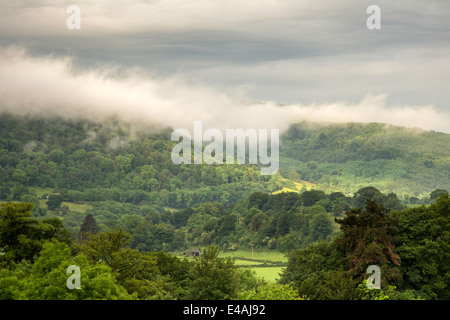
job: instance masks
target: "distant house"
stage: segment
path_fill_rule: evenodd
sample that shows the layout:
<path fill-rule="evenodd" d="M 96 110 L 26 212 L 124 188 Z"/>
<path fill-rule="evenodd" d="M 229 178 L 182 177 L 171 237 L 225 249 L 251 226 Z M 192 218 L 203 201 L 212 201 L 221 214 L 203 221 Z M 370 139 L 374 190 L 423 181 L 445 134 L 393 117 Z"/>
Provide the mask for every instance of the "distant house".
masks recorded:
<path fill-rule="evenodd" d="M 202 251 L 198 249 L 193 249 L 188 251 L 188 255 L 194 257 L 194 258 L 199 257 L 202 253 Z"/>
<path fill-rule="evenodd" d="M 198 249 L 191 249 L 193 250 L 189 250 L 186 252 L 180 252 L 179 254 L 183 256 L 190 256 L 195 258 L 200 256 L 202 253 L 202 251 Z"/>

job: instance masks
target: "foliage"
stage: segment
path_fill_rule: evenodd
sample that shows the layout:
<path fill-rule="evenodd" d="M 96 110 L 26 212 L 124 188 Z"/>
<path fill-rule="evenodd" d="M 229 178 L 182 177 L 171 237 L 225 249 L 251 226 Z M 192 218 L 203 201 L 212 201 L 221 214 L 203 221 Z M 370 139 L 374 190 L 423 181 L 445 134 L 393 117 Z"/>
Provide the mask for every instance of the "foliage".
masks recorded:
<path fill-rule="evenodd" d="M 128 294 L 125 289 L 120 286 L 111 274 L 109 267 L 103 264 L 98 264 L 90 267 L 87 260 L 83 255 L 78 255 L 72 258 L 70 249 L 67 244 L 55 241 L 44 243 L 38 259 L 32 265 L 28 262 L 24 261 L 12 267 L 11 270 L 3 269 L 0 272 L 0 299 L 29 300 L 71 300 L 78 299 L 82 300 L 97 299 L 106 299 L 110 300 L 121 299 L 131 299 L 136 297 Z M 68 276 L 66 272 L 69 265 L 78 265 L 82 271 L 81 289 L 68 289 L 66 285 Z"/>
<path fill-rule="evenodd" d="M 292 251 L 288 257 L 288 264 L 282 274 L 281 283 L 290 284 L 299 292 L 300 296 L 309 299 L 362 299 L 379 300 L 383 299 L 402 300 L 431 299 L 448 299 L 449 269 L 450 198 L 445 192 L 432 205 L 404 209 L 390 213 L 382 206 L 368 199 L 365 209 L 351 209 L 345 218 L 338 220 L 342 226 L 342 233 L 330 242 L 318 241 L 303 248 Z M 379 265 L 381 272 L 381 289 L 368 289 L 366 285 L 367 274 L 366 269 L 369 264 Z"/>
<path fill-rule="evenodd" d="M 63 200 L 63 199 L 60 195 L 56 194 L 54 195 L 49 195 L 46 203 L 48 207 L 49 210 L 54 210 L 59 209 Z"/>
<path fill-rule="evenodd" d="M 424 206 L 412 208 L 395 213 L 394 216 L 399 220 L 399 233 L 395 238 L 395 242 L 397 247 L 396 252 L 402 257 L 402 264 L 400 270 L 403 276 L 401 281 L 398 286 L 401 290 L 412 290 L 419 293 L 422 296 L 427 296 L 434 299 L 450 299 L 449 289 L 450 279 L 450 200 L 448 194 L 443 193 L 433 204 L 427 207 Z"/>
<path fill-rule="evenodd" d="M 450 146 L 449 135 L 435 132 L 422 132 L 379 124 L 353 124 L 318 126 L 305 122 L 292 125 L 282 137 L 279 174 L 261 177 L 258 167 L 253 165 L 174 165 L 169 156 L 174 143 L 170 139 L 170 130 L 151 131 L 139 130 L 115 119 L 101 124 L 84 120 L 66 120 L 2 114 L 0 118 L 0 199 L 9 202 L 0 204 L 0 299 L 334 299 L 448 299 L 450 278 L 449 172 Z M 220 249 L 237 251 L 250 248 L 266 252 L 270 250 L 287 254 L 288 258 L 279 283 L 266 283 L 250 270 L 238 267 L 233 259 L 219 256 Z M 382 290 L 369 291 L 365 286 L 366 268 L 370 263 L 381 266 Z M 82 270 L 82 290 L 69 290 L 65 285 L 67 265 L 79 265 Z M 167 252 L 178 252 L 194 247 L 206 247 L 198 259 L 179 258 Z"/>
<path fill-rule="evenodd" d="M 329 274 L 337 274 L 343 269 L 340 262 L 343 256 L 335 242 L 327 242 L 323 240 L 319 240 L 306 246 L 305 248 L 292 251 L 289 255 L 288 264 L 281 274 L 281 283 L 292 285 L 298 292 L 301 297 L 307 299 L 323 299 L 326 297 L 330 297 L 332 288 L 329 281 L 334 277 Z"/>
<path fill-rule="evenodd" d="M 280 162 L 283 169 L 282 173 L 285 178 L 289 177 L 291 172 L 295 172 L 303 180 L 319 185 L 322 190 L 349 192 L 353 192 L 366 186 L 371 185 L 385 193 L 389 193 L 395 190 L 397 194 L 406 194 L 417 197 L 424 201 L 429 193 L 436 189 L 449 189 L 449 182 L 448 173 L 450 169 L 450 138 L 448 134 L 431 131 L 424 131 L 377 123 L 364 124 L 360 123 L 355 123 L 319 125 L 305 121 L 290 126 L 283 138 L 280 153 Z"/>
<path fill-rule="evenodd" d="M 399 270 L 396 267 L 400 265 L 400 257 L 394 252 L 393 237 L 397 230 L 396 223 L 383 206 L 377 204 L 371 200 L 367 200 L 365 208 L 353 209 L 347 212 L 346 218 L 335 220 L 340 224 L 342 232 L 337 240 L 338 244 L 345 250 L 345 258 L 346 268 L 352 276 L 358 276 L 363 274 L 369 265 L 376 264 L 382 269 L 382 284 L 385 285 L 391 280 L 400 278 Z"/>
<path fill-rule="evenodd" d="M 80 228 L 80 233 L 83 234 L 89 233 L 96 234 L 99 232 L 99 228 L 97 224 L 95 219 L 92 214 L 87 214 L 83 221 L 83 222 Z"/>
<path fill-rule="evenodd" d="M 262 285 L 255 289 L 244 291 L 240 293 L 238 299 L 241 300 L 302 300 L 298 295 L 298 294 L 293 288 L 288 285 L 277 284 L 275 283 L 268 284 Z"/>
<path fill-rule="evenodd" d="M 171 160 L 170 154 L 174 143 L 170 139 L 170 133 L 167 129 L 156 133 L 140 132 L 132 137 L 130 124 L 116 121 L 100 124 L 83 120 L 48 119 L 24 116 L 19 118 L 5 113 L 0 116 L 0 198 L 7 200 L 20 200 L 21 195 L 30 194 L 29 187 L 49 188 L 56 191 L 49 193 L 46 203 L 49 210 L 59 210 L 62 201 L 75 202 L 114 201 L 124 203 L 154 205 L 161 209 L 166 206 L 182 208 L 209 201 L 234 202 L 257 190 L 267 190 L 266 181 L 271 178 L 260 175 L 259 169 L 252 165 L 232 166 L 228 165 L 198 166 L 175 165 Z"/>
<path fill-rule="evenodd" d="M 219 252 L 219 247 L 211 246 L 204 249 L 200 257 L 196 259 L 189 275 L 190 284 L 186 298 L 194 300 L 227 300 L 235 298 L 239 292 L 237 292 L 239 285 L 239 276 L 236 271 L 236 267 L 233 260 L 229 258 L 221 258 L 218 256 Z"/>
<path fill-rule="evenodd" d="M 389 285 L 385 288 L 382 289 L 372 288 L 369 289 L 367 286 L 367 280 L 363 280 L 363 282 L 362 283 L 358 285 L 358 293 L 360 296 L 359 298 L 362 300 L 394 300 L 395 297 L 397 293 L 396 292 L 396 287 L 394 286 Z"/>
<path fill-rule="evenodd" d="M 48 219 L 41 221 L 34 218 L 32 214 L 33 205 L 29 203 L 4 203 L 0 205 L 0 248 L 6 253 L 0 257 L 0 261 L 17 262 L 24 259 L 31 260 L 39 253 L 42 248 L 43 244 L 46 240 L 56 239 L 67 243 L 71 242 L 70 234 L 64 227 L 62 223 L 59 219 Z"/>

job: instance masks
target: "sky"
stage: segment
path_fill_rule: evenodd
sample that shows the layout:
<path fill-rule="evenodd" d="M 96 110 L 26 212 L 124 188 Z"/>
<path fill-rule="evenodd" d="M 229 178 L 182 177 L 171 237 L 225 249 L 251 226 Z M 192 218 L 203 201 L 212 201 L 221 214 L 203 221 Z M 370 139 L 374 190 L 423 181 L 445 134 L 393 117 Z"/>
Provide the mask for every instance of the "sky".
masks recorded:
<path fill-rule="evenodd" d="M 450 133 L 450 0 L 404 0 L 388 1 L 344 0 L 340 1 L 286 0 L 109 0 L 93 1 L 1 0 L 0 5 L 0 109 L 18 113 L 55 114 L 68 117 L 81 116 L 101 120 L 115 114 L 126 120 L 162 124 L 180 128 L 192 127 L 195 120 L 202 120 L 206 128 L 277 128 L 284 131 L 290 123 L 306 120 L 324 122 L 379 122 Z M 380 9 L 381 29 L 367 29 L 366 21 L 371 15 L 366 9 L 375 3 Z M 71 4 L 80 7 L 80 29 L 69 29 L 66 23 L 72 12 L 65 12 Z"/>

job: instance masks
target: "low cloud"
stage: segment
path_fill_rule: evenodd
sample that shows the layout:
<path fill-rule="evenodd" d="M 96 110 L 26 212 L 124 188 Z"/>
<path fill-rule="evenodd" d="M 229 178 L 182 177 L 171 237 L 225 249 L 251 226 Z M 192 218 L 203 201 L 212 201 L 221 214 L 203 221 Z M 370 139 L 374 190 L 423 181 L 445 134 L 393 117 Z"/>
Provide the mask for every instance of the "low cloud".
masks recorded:
<path fill-rule="evenodd" d="M 149 125 L 158 125 L 191 129 L 195 120 L 203 120 L 203 127 L 223 129 L 230 128 L 276 128 L 283 131 L 292 123 L 307 120 L 318 122 L 340 123 L 349 122 L 378 122 L 450 133 L 450 115 L 430 105 L 420 106 L 387 106 L 387 94 L 373 95 L 369 93 L 356 103 L 341 101 L 312 104 L 293 104 L 280 106 L 274 101 L 252 102 L 251 91 L 244 86 L 226 90 L 199 82 L 190 81 L 179 74 L 169 77 L 161 77 L 150 74 L 136 68 L 126 69 L 111 65 L 83 70 L 73 68 L 73 58 L 56 56 L 34 57 L 21 47 L 0 48 L 0 111 L 8 111 L 16 114 L 53 115 L 69 118 L 73 117 L 84 118 L 101 122 L 110 117 L 116 116 L 126 121 Z"/>

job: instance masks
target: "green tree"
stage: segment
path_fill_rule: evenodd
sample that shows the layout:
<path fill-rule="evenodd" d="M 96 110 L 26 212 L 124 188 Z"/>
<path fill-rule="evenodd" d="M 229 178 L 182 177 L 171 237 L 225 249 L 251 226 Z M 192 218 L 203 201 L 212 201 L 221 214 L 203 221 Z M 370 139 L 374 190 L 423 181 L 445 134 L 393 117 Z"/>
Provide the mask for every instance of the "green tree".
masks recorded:
<path fill-rule="evenodd" d="M 367 187 L 365 187 L 358 190 L 355 194 L 353 200 L 353 206 L 356 208 L 360 208 L 365 206 L 367 200 L 371 200 L 376 202 L 381 203 L 383 198 L 383 194 L 376 188 L 371 186 Z"/>
<path fill-rule="evenodd" d="M 21 184 L 26 185 L 28 182 L 28 178 L 25 172 L 26 171 L 24 171 L 20 169 L 15 169 L 12 174 L 12 176 L 13 180 Z"/>
<path fill-rule="evenodd" d="M 191 286 L 188 280 L 189 273 L 192 266 L 193 262 L 187 258 L 181 259 L 177 257 L 172 254 L 160 251 L 156 251 L 151 253 L 151 254 L 156 256 L 157 260 L 157 265 L 162 275 L 170 277 L 171 280 L 185 287 Z"/>
<path fill-rule="evenodd" d="M 346 217 L 342 219 L 334 219 L 341 226 L 342 234 L 337 239 L 338 243 L 346 252 L 345 260 L 348 273 L 354 277 L 364 275 L 368 266 L 374 264 L 379 266 L 381 270 L 382 285 L 386 285 L 390 281 L 401 278 L 398 268 L 400 264 L 400 257 L 394 251 L 393 237 L 397 231 L 396 222 L 389 214 L 387 209 L 371 200 L 367 200 L 364 210 L 361 208 L 349 210 Z"/>
<path fill-rule="evenodd" d="M 291 232 L 277 239 L 277 249 L 286 254 L 302 246 L 304 242 L 302 235 L 294 232 Z"/>
<path fill-rule="evenodd" d="M 4 255 L 0 256 L 0 260 L 19 262 L 24 259 L 31 260 L 39 253 L 42 248 L 43 243 L 47 240 L 54 238 L 63 242 L 71 243 L 70 235 L 59 219 L 48 219 L 40 221 L 33 217 L 32 212 L 34 206 L 30 203 L 4 203 L 0 205 L 0 248 L 4 251 Z"/>
<path fill-rule="evenodd" d="M 254 233 L 256 233 L 268 223 L 268 216 L 264 213 L 259 211 L 259 210 L 252 216 L 251 215 L 250 224 L 249 222 L 250 230 Z M 253 208 L 250 210 L 256 210 L 258 209 Z"/>
<path fill-rule="evenodd" d="M 113 272 L 117 271 L 120 267 L 116 266 L 115 255 L 129 243 L 131 238 L 129 233 L 124 232 L 122 228 L 116 228 L 118 229 L 111 230 L 107 232 L 103 232 L 98 234 L 88 234 L 87 241 L 83 242 L 79 245 L 76 246 L 77 250 L 85 255 L 91 262 L 102 261 L 111 268 Z"/>
<path fill-rule="evenodd" d="M 76 299 L 83 300 L 93 299 L 98 300 L 103 299 L 107 300 L 126 299 L 136 298 L 136 296 L 130 296 L 123 287 L 119 286 L 116 280 L 111 274 L 110 268 L 103 264 L 98 263 L 91 266 L 83 255 L 78 255 L 72 258 L 70 248 L 67 244 L 55 241 L 44 243 L 38 257 L 32 265 L 28 262 L 23 262 L 9 270 L 4 269 L 0 270 L 0 300 L 5 298 L 19 300 L 23 299 L 40 300 L 72 300 Z M 81 275 L 81 289 L 69 289 L 67 286 L 67 281 L 70 275 L 66 273 L 69 265 L 75 265 L 79 267 Z"/>
<path fill-rule="evenodd" d="M 288 234 L 290 231 L 292 217 L 293 215 L 288 213 L 285 211 L 280 211 L 276 216 L 276 235 L 278 236 L 282 236 Z"/>
<path fill-rule="evenodd" d="M 398 223 L 399 231 L 395 238 L 395 242 L 397 247 L 396 251 L 402 258 L 402 264 L 400 268 L 402 275 L 402 280 L 397 282 L 399 290 L 412 290 L 420 295 L 425 296 L 431 299 L 442 299 L 446 300 L 450 298 L 449 288 L 450 280 L 450 202 L 448 194 L 442 194 L 433 204 L 428 207 L 424 206 L 406 209 L 399 212 L 394 213 Z"/>
<path fill-rule="evenodd" d="M 48 154 L 49 159 L 54 162 L 56 163 L 60 163 L 64 160 L 65 156 L 65 152 L 59 149 L 52 149 Z"/>
<path fill-rule="evenodd" d="M 68 244 L 70 247 L 72 244 L 72 235 L 69 230 L 66 229 L 62 220 L 58 218 L 47 218 L 42 220 L 41 237 L 46 240 L 50 240 L 55 239 L 58 241 Z"/>
<path fill-rule="evenodd" d="M 291 286 L 287 285 L 280 284 L 274 283 L 270 283 L 261 285 L 254 289 L 243 291 L 239 293 L 239 299 L 242 300 L 303 300 L 299 296 L 297 292 Z"/>
<path fill-rule="evenodd" d="M 216 231 L 217 235 L 217 237 L 225 237 L 229 235 L 233 232 L 235 231 L 237 219 L 235 214 L 230 213 L 223 217 L 218 220 L 216 227 L 217 227 Z"/>
<path fill-rule="evenodd" d="M 22 195 L 20 199 L 22 201 L 20 202 L 25 202 L 32 203 L 34 207 L 34 212 L 38 211 L 38 210 L 40 207 L 40 203 L 38 198 L 34 195 L 28 194 L 24 194 L 26 195 Z"/>
<path fill-rule="evenodd" d="M 187 222 L 189 218 L 194 212 L 195 211 L 191 208 L 188 208 L 183 210 L 177 211 L 173 214 L 172 224 L 173 224 L 175 228 L 179 228 L 186 225 Z"/>
<path fill-rule="evenodd" d="M 316 215 L 311 219 L 310 230 L 310 235 L 308 240 L 312 242 L 316 241 L 320 238 L 327 239 L 328 236 L 332 234 L 333 230 L 332 222 L 328 214 L 324 213 L 320 213 Z"/>
<path fill-rule="evenodd" d="M 341 262 L 344 256 L 344 254 L 335 241 L 327 242 L 323 240 L 311 243 L 304 248 L 291 251 L 288 256 L 288 264 L 281 274 L 280 283 L 292 285 L 297 291 L 300 297 L 308 299 L 353 299 L 358 282 L 355 281 L 344 272 L 344 267 Z"/>
<path fill-rule="evenodd" d="M 120 155 L 116 156 L 115 160 L 117 165 L 119 168 L 121 170 L 127 173 L 132 169 L 132 164 L 134 159 L 134 155 L 132 154 L 127 154 L 125 155 Z"/>
<path fill-rule="evenodd" d="M 59 208 L 60 207 L 63 200 L 63 199 L 60 195 L 56 194 L 53 194 L 48 196 L 48 199 L 46 203 L 48 205 L 48 209 L 51 210 L 55 210 Z"/>
<path fill-rule="evenodd" d="M 234 262 L 231 258 L 219 258 L 219 247 L 211 246 L 204 249 L 202 254 L 195 261 L 193 266 L 190 271 L 189 276 L 190 281 L 189 290 L 186 298 L 196 300 L 229 300 L 237 297 L 239 284 L 239 279 Z"/>
<path fill-rule="evenodd" d="M 430 193 L 430 201 L 432 202 L 436 201 L 439 197 L 443 195 L 447 195 L 449 194 L 447 190 L 443 189 L 436 189 Z"/>
<path fill-rule="evenodd" d="M 326 199 L 327 197 L 325 193 L 323 191 L 319 190 L 309 190 L 311 191 L 306 191 L 301 194 L 300 199 L 302 202 L 304 206 L 312 206 L 317 202 L 323 199 Z"/>
<path fill-rule="evenodd" d="M 99 228 L 95 219 L 92 214 L 87 214 L 84 219 L 79 231 L 81 239 L 86 239 L 87 235 L 87 233 L 96 234 L 99 232 Z"/>
<path fill-rule="evenodd" d="M 91 264 L 95 264 L 100 261 L 109 267 L 113 276 L 117 279 L 118 283 L 122 286 L 131 294 L 135 293 L 139 299 L 146 299 L 167 297 L 166 281 L 162 278 L 157 265 L 157 259 L 155 256 L 140 252 L 126 247 L 129 243 L 130 239 L 130 234 L 125 232 L 120 228 L 110 231 L 97 234 L 88 234 L 88 240 L 77 247 L 78 251 L 87 257 Z"/>
<path fill-rule="evenodd" d="M 375 288 L 369 289 L 367 286 L 367 280 L 363 280 L 363 282 L 358 285 L 357 293 L 358 299 L 363 300 L 393 300 L 397 298 L 395 297 L 401 296 L 396 290 L 396 286 L 389 285 L 384 288 Z M 414 300 L 415 296 L 412 297 L 408 300 Z M 397 299 L 400 300 L 402 299 Z"/>

